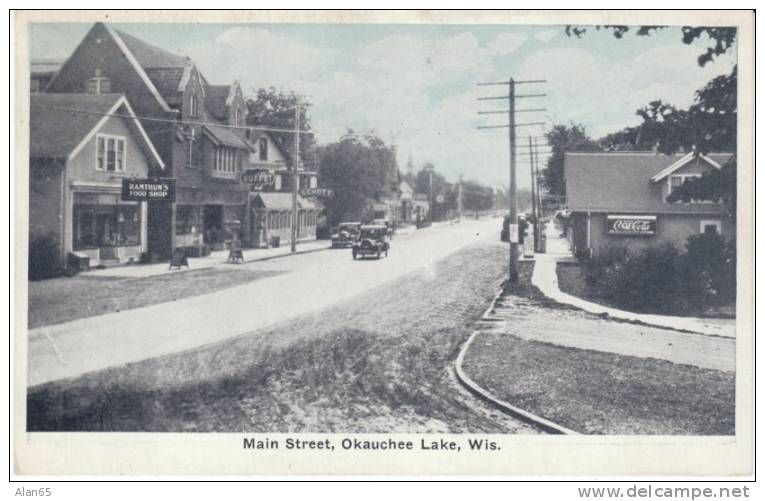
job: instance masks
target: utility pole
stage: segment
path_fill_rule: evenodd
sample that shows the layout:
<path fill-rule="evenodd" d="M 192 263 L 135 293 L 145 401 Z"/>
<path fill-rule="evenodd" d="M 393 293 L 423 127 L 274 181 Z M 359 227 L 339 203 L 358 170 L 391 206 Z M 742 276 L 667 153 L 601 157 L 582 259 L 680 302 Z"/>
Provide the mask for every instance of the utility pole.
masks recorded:
<path fill-rule="evenodd" d="M 297 201 L 298 193 L 299 173 L 298 175 L 299 155 L 300 125 L 300 110 L 299 103 L 296 99 L 295 108 L 295 121 L 293 165 L 292 188 L 292 206 L 291 229 L 291 252 L 296 252 L 298 232 L 298 205 Z"/>
<path fill-rule="evenodd" d="M 463 177 L 464 176 L 460 175 L 458 189 L 458 219 L 460 222 L 462 218 L 463 208 Z"/>
<path fill-rule="evenodd" d="M 542 207 L 542 202 L 540 190 L 539 185 L 539 148 L 537 138 L 534 138 L 534 149 L 535 147 L 534 164 L 535 173 L 534 177 L 536 189 L 536 193 L 537 201 L 536 199 L 537 207 L 537 211 L 539 212 L 539 216 L 541 217 Z"/>
<path fill-rule="evenodd" d="M 529 153 L 530 157 L 529 161 L 531 189 L 532 209 L 532 216 L 534 236 L 534 247 L 535 253 L 538 249 L 538 224 L 537 205 L 535 179 L 535 153 L 532 146 L 532 138 L 529 136 Z"/>
<path fill-rule="evenodd" d="M 485 126 L 477 127 L 480 129 L 509 128 L 509 158 L 510 170 L 509 174 L 510 182 L 510 231 L 509 276 L 510 282 L 514 283 L 518 282 L 519 268 L 519 245 L 518 204 L 516 178 L 516 127 L 543 125 L 546 122 L 534 122 L 517 124 L 515 118 L 516 112 L 532 112 L 545 111 L 545 109 L 528 109 L 516 110 L 515 100 L 519 98 L 533 98 L 546 96 L 546 94 L 515 95 L 515 85 L 522 84 L 543 83 L 547 80 L 533 80 L 517 81 L 512 78 L 505 82 L 478 83 L 479 86 L 494 85 L 507 85 L 509 92 L 507 96 L 477 98 L 481 100 L 507 99 L 510 108 L 506 111 L 479 111 L 478 114 L 508 114 L 509 123 L 505 125 Z"/>
<path fill-rule="evenodd" d="M 432 224 L 433 221 L 434 206 L 433 193 L 433 168 L 428 168 L 429 176 L 429 219 Z"/>

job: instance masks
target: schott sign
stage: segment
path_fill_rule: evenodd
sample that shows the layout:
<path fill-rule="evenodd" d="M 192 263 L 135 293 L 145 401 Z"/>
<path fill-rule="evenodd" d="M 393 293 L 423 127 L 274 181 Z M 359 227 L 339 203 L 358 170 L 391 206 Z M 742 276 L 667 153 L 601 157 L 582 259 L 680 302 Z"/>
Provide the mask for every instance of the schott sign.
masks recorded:
<path fill-rule="evenodd" d="M 652 235 L 656 234 L 657 222 L 656 216 L 649 216 L 609 215 L 607 218 L 607 231 L 609 234 L 626 235 Z"/>

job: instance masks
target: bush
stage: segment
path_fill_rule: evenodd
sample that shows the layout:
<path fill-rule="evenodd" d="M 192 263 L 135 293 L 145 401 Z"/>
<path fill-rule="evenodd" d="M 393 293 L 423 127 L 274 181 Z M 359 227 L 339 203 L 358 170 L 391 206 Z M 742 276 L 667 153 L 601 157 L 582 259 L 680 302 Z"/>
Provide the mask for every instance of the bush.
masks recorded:
<path fill-rule="evenodd" d="M 35 279 L 51 278 L 60 275 L 62 270 L 59 262 L 58 249 L 58 243 L 53 235 L 35 237 L 30 241 L 29 252 L 29 259 L 28 278 Z"/>
<path fill-rule="evenodd" d="M 682 252 L 670 244 L 651 247 L 639 252 L 630 253 L 624 246 L 611 245 L 602 247 L 595 257 L 581 257 L 587 284 L 599 291 L 600 295 L 618 307 L 641 312 L 654 312 L 668 314 L 699 314 L 712 307 L 735 304 L 736 286 L 736 262 L 735 241 L 726 242 L 716 233 L 688 237 L 686 251 Z"/>

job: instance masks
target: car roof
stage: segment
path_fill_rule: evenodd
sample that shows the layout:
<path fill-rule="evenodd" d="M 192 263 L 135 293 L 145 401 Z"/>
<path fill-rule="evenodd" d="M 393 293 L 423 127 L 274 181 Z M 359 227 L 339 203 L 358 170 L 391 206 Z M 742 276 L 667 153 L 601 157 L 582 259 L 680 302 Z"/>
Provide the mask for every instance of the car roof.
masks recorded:
<path fill-rule="evenodd" d="M 361 225 L 361 223 L 359 222 L 342 222 L 337 226 L 348 225 Z"/>
<path fill-rule="evenodd" d="M 387 230 L 387 228 L 385 226 L 381 225 L 363 225 L 362 224 L 361 229 L 374 229 Z"/>

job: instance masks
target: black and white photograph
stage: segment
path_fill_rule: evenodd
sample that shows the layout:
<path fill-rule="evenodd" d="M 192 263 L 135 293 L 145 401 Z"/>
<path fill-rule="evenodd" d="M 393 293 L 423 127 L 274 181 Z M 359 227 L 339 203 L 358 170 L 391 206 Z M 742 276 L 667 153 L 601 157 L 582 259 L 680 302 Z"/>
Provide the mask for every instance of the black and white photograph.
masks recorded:
<path fill-rule="evenodd" d="M 412 472 L 591 474 L 747 474 L 752 469 L 753 272 L 753 12 L 508 12 L 331 12 L 37 12 L 17 13 L 15 178 L 15 387 L 16 472 L 68 474 L 215 473 L 404 473 L 407 462 L 419 462 Z M 138 460 L 119 460 L 121 447 Z M 190 451 L 211 446 L 209 456 Z"/>

